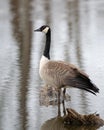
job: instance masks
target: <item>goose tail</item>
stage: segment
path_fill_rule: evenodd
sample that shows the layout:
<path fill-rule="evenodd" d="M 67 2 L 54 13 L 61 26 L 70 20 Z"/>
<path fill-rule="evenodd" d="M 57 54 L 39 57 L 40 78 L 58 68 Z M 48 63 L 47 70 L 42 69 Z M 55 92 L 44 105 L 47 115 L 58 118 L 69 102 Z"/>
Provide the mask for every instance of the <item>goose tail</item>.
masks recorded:
<path fill-rule="evenodd" d="M 95 93 L 99 93 L 99 88 L 94 84 L 92 82 L 87 76 L 83 75 L 79 75 L 73 78 L 69 79 L 68 79 L 65 81 L 68 86 L 70 86 L 80 89 L 87 91 L 95 95 L 97 94 Z"/>

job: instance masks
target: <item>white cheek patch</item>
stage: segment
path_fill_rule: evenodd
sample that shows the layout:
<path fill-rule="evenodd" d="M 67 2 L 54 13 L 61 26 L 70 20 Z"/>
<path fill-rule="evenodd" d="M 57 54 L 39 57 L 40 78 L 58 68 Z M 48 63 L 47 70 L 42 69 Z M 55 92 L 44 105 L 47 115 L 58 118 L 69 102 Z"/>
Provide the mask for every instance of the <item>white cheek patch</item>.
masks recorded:
<path fill-rule="evenodd" d="M 47 33 L 49 29 L 49 27 L 47 27 L 42 31 L 45 33 Z"/>

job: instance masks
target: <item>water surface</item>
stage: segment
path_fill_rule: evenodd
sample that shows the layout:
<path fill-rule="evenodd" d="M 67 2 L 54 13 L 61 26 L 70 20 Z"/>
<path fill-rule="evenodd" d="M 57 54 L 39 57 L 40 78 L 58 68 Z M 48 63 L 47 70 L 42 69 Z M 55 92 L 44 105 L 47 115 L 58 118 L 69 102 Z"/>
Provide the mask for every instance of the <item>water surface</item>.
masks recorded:
<path fill-rule="evenodd" d="M 76 65 L 89 74 L 89 75 L 92 80 L 100 89 L 100 93 L 96 96 L 86 92 L 71 88 L 72 89 L 67 89 L 67 93 L 71 96 L 71 101 L 66 103 L 66 107 L 70 107 L 83 114 L 87 114 L 97 112 L 104 120 L 104 94 L 103 96 L 104 90 L 103 86 L 104 82 L 104 35 L 104 1 L 90 0 L 65 0 L 67 1 L 59 0 L 29 0 L 26 1 L 22 0 L 6 0 L 0 2 L 0 67 L 0 130 L 40 130 L 43 123 L 57 115 L 57 106 L 40 106 L 39 101 L 39 94 L 43 83 L 40 78 L 38 72 L 39 66 L 39 62 L 43 51 L 45 39 L 44 34 L 38 33 L 34 33 L 34 30 L 44 24 L 47 24 L 51 26 L 52 32 L 51 59 L 57 60 L 64 60 L 72 63 Z M 100 130 L 103 130 L 104 128 L 100 128 Z"/>

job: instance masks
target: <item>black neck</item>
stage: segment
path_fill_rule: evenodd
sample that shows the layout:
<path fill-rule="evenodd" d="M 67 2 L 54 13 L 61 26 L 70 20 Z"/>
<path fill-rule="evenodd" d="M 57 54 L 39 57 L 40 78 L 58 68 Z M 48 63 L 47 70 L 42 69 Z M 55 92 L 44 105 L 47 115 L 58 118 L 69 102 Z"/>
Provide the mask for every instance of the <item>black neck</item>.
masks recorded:
<path fill-rule="evenodd" d="M 43 55 L 49 59 L 50 59 L 50 53 L 49 55 L 50 49 L 51 37 L 51 31 L 50 28 L 46 34 L 46 43 Z"/>

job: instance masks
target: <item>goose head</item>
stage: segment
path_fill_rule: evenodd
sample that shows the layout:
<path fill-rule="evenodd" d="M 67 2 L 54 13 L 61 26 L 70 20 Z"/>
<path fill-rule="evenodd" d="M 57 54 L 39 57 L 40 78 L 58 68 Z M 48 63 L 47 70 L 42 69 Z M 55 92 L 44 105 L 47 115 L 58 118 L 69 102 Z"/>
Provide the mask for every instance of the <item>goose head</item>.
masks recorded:
<path fill-rule="evenodd" d="M 45 32 L 43 33 L 47 34 L 50 28 L 48 25 L 44 25 L 39 28 L 33 31 Z"/>

